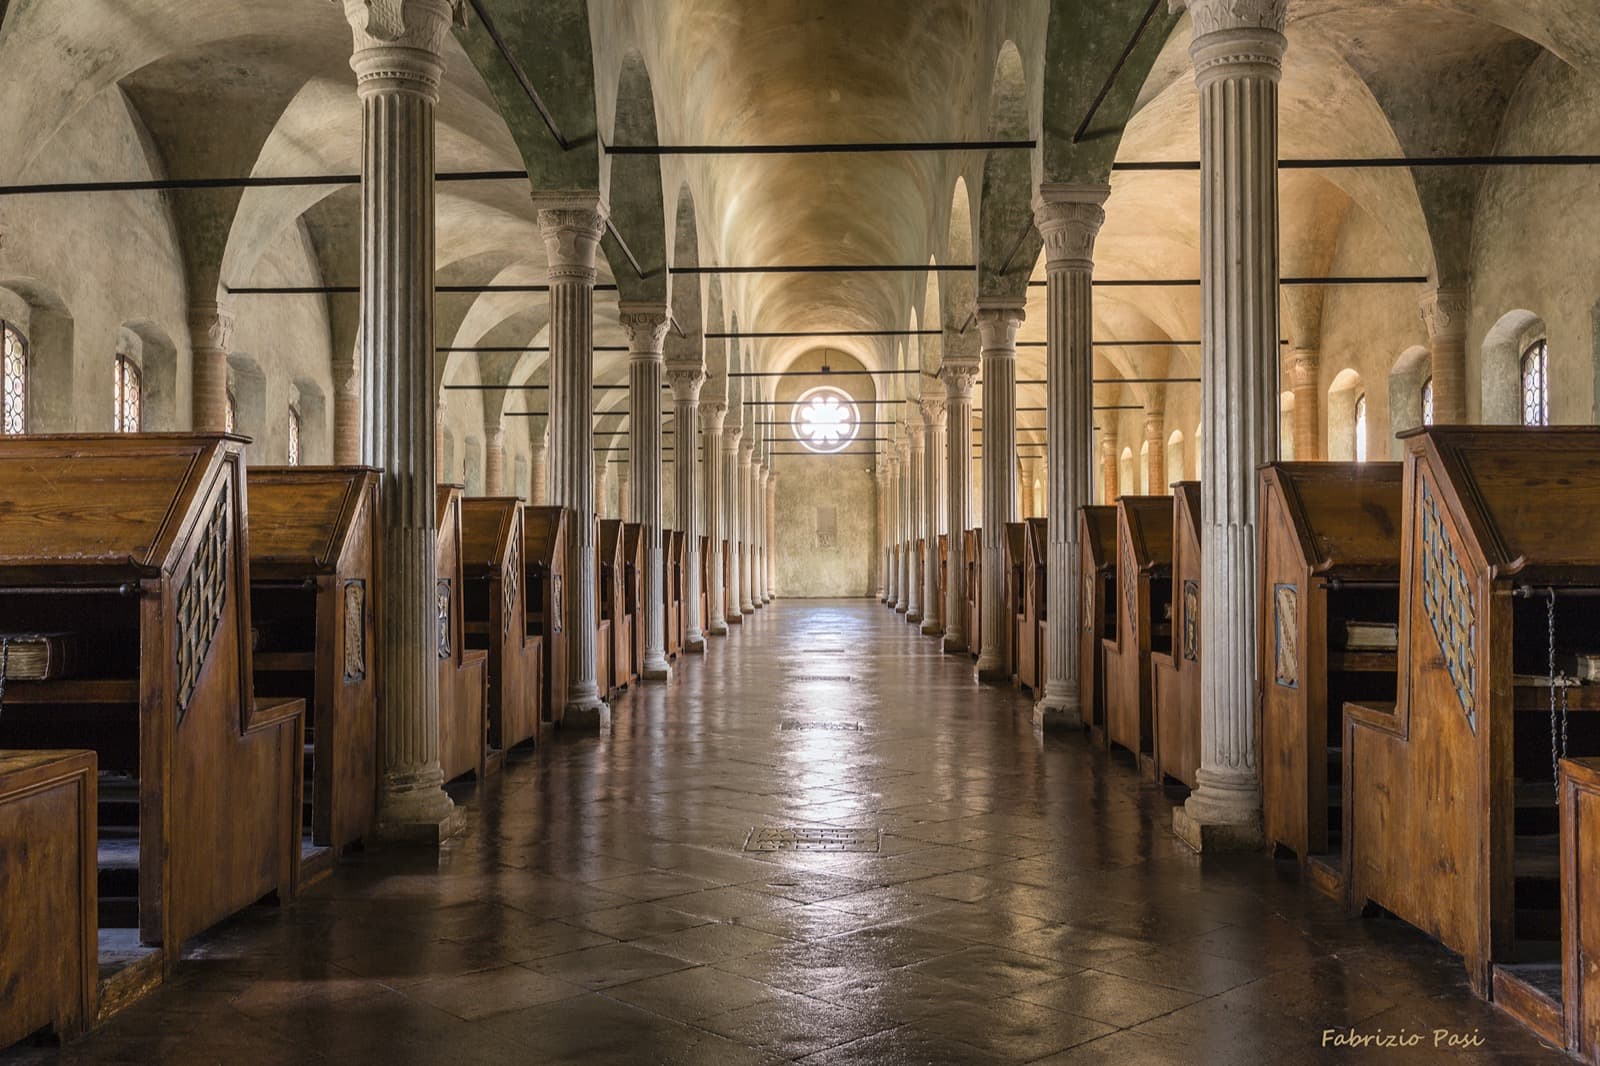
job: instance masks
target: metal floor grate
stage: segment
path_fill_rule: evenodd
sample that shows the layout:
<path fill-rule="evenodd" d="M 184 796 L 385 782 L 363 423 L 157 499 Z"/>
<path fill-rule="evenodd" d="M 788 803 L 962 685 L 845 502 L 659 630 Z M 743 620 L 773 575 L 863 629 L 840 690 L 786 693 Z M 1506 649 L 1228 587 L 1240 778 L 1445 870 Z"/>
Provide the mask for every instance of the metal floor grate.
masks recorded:
<path fill-rule="evenodd" d="M 747 852 L 766 852 L 791 851 L 849 853 L 877 853 L 880 849 L 881 830 L 875 829 L 798 827 L 759 827 L 752 829 L 742 849 Z"/>
<path fill-rule="evenodd" d="M 806 721 L 798 719 L 785 719 L 780 726 L 780 731 L 837 731 L 844 732 L 848 731 L 861 732 L 863 728 L 859 722 L 815 721 Z"/>
<path fill-rule="evenodd" d="M 797 675 L 792 679 L 797 682 L 849 682 L 853 681 L 853 675 Z"/>

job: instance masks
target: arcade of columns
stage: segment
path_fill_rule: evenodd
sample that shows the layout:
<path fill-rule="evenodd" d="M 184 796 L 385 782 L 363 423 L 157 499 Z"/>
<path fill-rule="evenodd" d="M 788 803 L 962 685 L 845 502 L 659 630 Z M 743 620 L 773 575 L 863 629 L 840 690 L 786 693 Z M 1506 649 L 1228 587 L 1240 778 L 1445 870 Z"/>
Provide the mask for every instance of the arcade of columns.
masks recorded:
<path fill-rule="evenodd" d="M 337 380 L 338 459 L 357 458 L 382 470 L 385 581 L 391 594 L 381 633 L 385 712 L 381 830 L 389 837 L 438 841 L 456 829 L 461 818 L 443 789 L 439 760 L 433 583 L 435 432 L 433 286 L 433 126 L 452 0 L 408 0 L 385 6 L 345 0 L 364 115 L 360 364 Z M 1174 817 L 1174 830 L 1197 849 L 1249 845 L 1261 839 L 1252 706 L 1255 662 L 1255 468 L 1278 448 L 1277 94 L 1286 0 L 1187 0 L 1195 32 L 1191 50 L 1201 102 L 1204 578 L 1202 757 L 1197 790 Z M 1016 333 L 1024 315 L 1022 301 L 986 297 L 978 302 L 979 359 L 947 357 L 941 370 L 945 396 L 923 396 L 898 445 L 878 464 L 882 597 L 954 653 L 978 648 L 977 677 L 999 682 L 1002 529 L 1019 509 L 1015 439 Z M 772 599 L 777 476 L 723 401 L 700 402 L 703 368 L 663 364 L 666 306 L 624 303 L 619 311 L 630 339 L 629 484 L 622 505 L 647 531 L 645 676 L 667 678 L 660 610 L 663 445 L 661 386 L 671 385 L 675 417 L 675 505 L 691 557 L 685 571 L 688 647 L 694 652 Z M 531 498 L 570 509 L 565 607 L 568 692 L 556 715 L 564 728 L 604 729 L 610 713 L 597 688 L 595 664 L 595 529 L 597 472 L 590 410 L 596 254 L 608 208 L 594 193 L 533 194 L 550 268 L 549 424 L 535 439 Z M 1078 616 L 1076 509 L 1091 501 L 1093 248 L 1108 187 L 1045 183 L 1037 191 L 1034 220 L 1044 241 L 1048 291 L 1048 457 L 1044 472 L 1049 532 L 1048 673 L 1034 713 L 1040 727 L 1081 726 L 1080 674 L 1072 623 Z M 941 603 L 934 552 L 918 574 L 905 547 L 926 535 L 966 530 L 971 512 L 972 392 L 980 371 L 983 383 L 982 634 L 962 632 L 963 569 L 952 565 Z M 196 307 L 196 427 L 221 428 L 224 399 L 209 355 L 227 350 L 227 309 Z M 1453 292 L 1440 292 L 1425 309 L 1437 367 L 1458 365 L 1464 315 Z M 1152 408 L 1147 429 L 1151 485 L 1162 485 L 1161 415 Z M 698 618 L 700 523 L 708 537 L 709 618 Z M 1460 405 L 1459 381 L 1435 369 L 1440 419 Z M 505 491 L 503 449 L 491 434 L 486 465 L 489 491 Z M 1294 352 L 1289 375 L 1297 394 L 1315 375 L 1316 352 Z M 1101 483 L 1115 483 L 1116 455 L 1101 441 Z M 1297 439 L 1316 410 L 1310 398 L 1295 405 Z M 695 479 L 696 426 L 702 433 L 702 479 Z"/>

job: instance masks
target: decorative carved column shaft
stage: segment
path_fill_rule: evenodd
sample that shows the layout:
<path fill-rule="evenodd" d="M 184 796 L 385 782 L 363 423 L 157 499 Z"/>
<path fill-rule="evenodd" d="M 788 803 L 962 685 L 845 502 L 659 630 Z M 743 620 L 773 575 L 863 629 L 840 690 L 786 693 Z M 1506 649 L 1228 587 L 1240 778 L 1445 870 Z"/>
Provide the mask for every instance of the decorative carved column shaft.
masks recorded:
<path fill-rule="evenodd" d="M 215 301 L 200 301 L 190 305 L 188 319 L 192 353 L 192 425 L 196 432 L 222 432 L 226 429 L 228 353 L 231 349 L 234 321 L 230 307 Z M 431 135 L 431 105 L 427 116 Z"/>
<path fill-rule="evenodd" d="M 700 572 L 701 494 L 695 427 L 701 423 L 699 397 L 706 375 L 699 367 L 673 367 L 665 372 L 672 389 L 674 401 L 674 470 L 675 498 L 678 526 L 684 538 L 684 550 L 682 588 L 684 619 L 684 650 L 693 653 L 705 652 L 705 642 L 700 608 L 701 576 Z"/>
<path fill-rule="evenodd" d="M 947 402 L 946 503 L 949 540 L 949 565 L 947 570 L 943 647 L 945 653 L 966 653 L 978 635 L 965 632 L 963 616 L 967 593 L 964 560 L 964 536 L 968 527 L 972 489 L 972 390 L 980 369 L 977 363 L 946 361 L 940 373 L 945 385 Z"/>
<path fill-rule="evenodd" d="M 924 529 L 925 453 L 926 428 L 920 418 L 912 418 L 908 423 L 909 442 L 907 467 L 909 476 L 907 546 L 907 581 L 908 587 L 906 621 L 911 624 L 920 624 L 923 618 L 924 581 L 917 557 L 916 542 L 927 537 Z"/>
<path fill-rule="evenodd" d="M 1201 176 L 1203 461 L 1201 762 L 1195 791 L 1174 816 L 1174 831 L 1195 849 L 1260 845 L 1262 835 L 1255 739 L 1257 675 L 1257 466 L 1277 456 L 1279 351 L 1277 127 L 1278 83 L 1286 42 L 1282 32 L 1288 0 L 1190 0 L 1194 39 L 1191 47 L 1200 99 Z"/>
<path fill-rule="evenodd" d="M 485 496 L 499 496 L 507 494 L 505 479 L 505 445 L 503 428 L 497 424 L 485 427 Z"/>
<path fill-rule="evenodd" d="M 1081 607 L 1079 508 L 1091 503 L 1091 471 L 1093 460 L 1093 317 L 1092 284 L 1094 243 L 1104 219 L 1103 204 L 1110 191 L 1107 185 L 1043 184 L 1034 206 L 1036 223 L 1045 243 L 1047 279 L 1047 465 L 1046 508 L 1048 545 L 1046 630 L 1043 692 L 1034 707 L 1034 721 L 1045 728 L 1079 728 L 1082 723 L 1078 625 Z"/>
<path fill-rule="evenodd" d="M 1016 452 L 1015 447 L 1016 333 L 1025 316 L 1021 300 L 979 299 L 977 316 L 980 331 L 982 376 L 984 384 L 982 562 L 982 637 L 977 672 L 980 681 L 1010 682 L 1003 656 L 1003 628 L 1008 622 L 1004 608 L 1004 563 L 1005 527 L 1017 514 Z"/>
<path fill-rule="evenodd" d="M 923 568 L 921 578 L 923 586 L 921 632 L 926 635 L 938 635 L 944 632 L 942 616 L 946 606 L 940 602 L 938 553 L 938 539 L 942 516 L 944 462 L 946 402 L 943 398 L 925 397 L 919 402 L 925 432 L 923 470 L 923 523 L 925 542 Z"/>
<path fill-rule="evenodd" d="M 662 542 L 662 498 L 663 442 L 662 425 L 663 343 L 671 319 L 666 306 L 624 302 L 618 305 L 622 323 L 630 339 L 629 384 L 629 489 L 631 518 L 640 525 L 644 551 L 638 610 L 642 616 L 644 638 L 641 673 L 645 680 L 666 680 L 671 674 L 665 655 L 664 556 Z"/>
<path fill-rule="evenodd" d="M 443 68 L 441 52 L 453 10 L 447 0 L 409 0 L 377 6 L 346 0 L 345 11 L 353 31 L 353 59 L 363 114 L 360 328 L 363 382 L 362 459 L 381 470 L 383 606 L 379 619 L 379 674 L 384 714 L 378 835 L 436 843 L 460 828 L 462 817 L 442 788 L 438 702 L 438 625 L 435 560 L 436 512 L 434 350 L 434 114 Z M 217 378 L 201 379 L 197 352 L 196 401 L 206 407 L 205 424 L 223 425 L 210 408 L 226 399 Z"/>
<path fill-rule="evenodd" d="M 1467 420 L 1466 344 L 1470 295 L 1465 289 L 1440 286 L 1426 294 L 1420 304 L 1431 351 L 1431 373 L 1433 381 L 1434 424 L 1460 424 Z"/>
<path fill-rule="evenodd" d="M 1315 349 L 1297 348 L 1292 353 L 1290 363 L 1291 386 L 1294 399 L 1292 417 L 1294 460 L 1299 461 L 1314 461 L 1323 458 L 1319 431 L 1321 398 L 1319 366 L 1319 354 Z"/>
<path fill-rule="evenodd" d="M 724 496 L 726 489 L 723 476 L 724 426 L 727 410 L 726 404 L 717 400 L 701 404 L 701 420 L 703 428 L 703 448 L 704 520 L 707 537 L 707 605 L 706 634 L 724 636 L 728 631 L 725 607 L 725 587 L 723 573 L 725 522 Z"/>
<path fill-rule="evenodd" d="M 741 520 L 742 478 L 740 459 L 740 446 L 742 427 L 731 427 L 725 430 L 723 445 L 723 482 L 724 486 L 723 515 L 728 571 L 726 594 L 726 621 L 731 625 L 742 624 L 744 611 L 741 602 L 741 582 L 742 524 Z"/>
<path fill-rule="evenodd" d="M 562 727 L 601 730 L 609 726 L 609 711 L 598 690 L 596 653 L 597 606 L 597 482 L 603 475 L 604 465 L 597 468 L 592 426 L 593 306 L 596 249 L 605 228 L 607 209 L 594 195 L 535 194 L 535 206 L 548 261 L 550 291 L 549 488 L 551 504 L 567 508 L 565 621 L 567 656 L 567 694 L 556 715 Z"/>

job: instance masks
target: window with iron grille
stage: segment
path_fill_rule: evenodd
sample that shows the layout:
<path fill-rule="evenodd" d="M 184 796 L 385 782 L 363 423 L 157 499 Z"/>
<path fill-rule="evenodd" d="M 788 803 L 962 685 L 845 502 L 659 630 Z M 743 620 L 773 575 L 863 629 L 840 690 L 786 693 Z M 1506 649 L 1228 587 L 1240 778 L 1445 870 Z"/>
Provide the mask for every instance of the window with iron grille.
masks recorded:
<path fill-rule="evenodd" d="M 114 432 L 135 433 L 142 431 L 142 400 L 141 373 L 136 363 L 127 354 L 117 353 L 115 361 L 114 396 Z"/>
<path fill-rule="evenodd" d="M 4 385 L 0 393 L 0 432 L 8 436 L 27 433 L 26 409 L 28 385 L 28 349 L 26 340 L 18 329 L 8 321 L 0 324 L 3 329 L 3 348 L 0 352 L 0 384 Z"/>
<path fill-rule="evenodd" d="M 1525 351 L 1521 360 L 1522 424 L 1526 426 L 1544 426 L 1549 424 L 1548 397 L 1548 365 L 1549 355 L 1547 342 L 1541 338 Z"/>

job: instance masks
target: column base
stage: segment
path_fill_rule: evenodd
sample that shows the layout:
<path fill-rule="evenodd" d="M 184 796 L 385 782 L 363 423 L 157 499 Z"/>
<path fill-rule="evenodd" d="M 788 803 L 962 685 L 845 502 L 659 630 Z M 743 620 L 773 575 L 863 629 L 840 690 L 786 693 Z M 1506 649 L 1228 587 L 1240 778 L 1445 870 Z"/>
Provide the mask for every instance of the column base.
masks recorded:
<path fill-rule="evenodd" d="M 661 681 L 669 680 L 671 673 L 670 667 L 664 656 L 657 652 L 657 657 L 652 659 L 647 657 L 641 668 L 641 675 L 644 680 Z"/>
<path fill-rule="evenodd" d="M 1077 703 L 1047 694 L 1034 705 L 1032 716 L 1034 725 L 1046 731 L 1074 731 L 1081 730 L 1084 724 L 1080 708 Z"/>
<path fill-rule="evenodd" d="M 964 637 L 954 636 L 947 633 L 942 640 L 942 653 L 947 654 L 965 654 L 968 650 L 967 642 Z"/>
<path fill-rule="evenodd" d="M 726 619 L 727 624 L 731 626 L 736 625 L 742 625 L 743 619 L 742 614 L 730 614 Z"/>
<path fill-rule="evenodd" d="M 609 733 L 611 721 L 611 711 L 609 705 L 603 700 L 595 697 L 571 699 L 565 706 L 558 726 L 563 732 L 584 733 Z"/>
<path fill-rule="evenodd" d="M 725 621 L 721 622 L 713 621 L 709 626 L 706 633 L 711 636 L 726 636 L 728 633 L 728 627 Z"/>
<path fill-rule="evenodd" d="M 756 609 L 756 604 L 749 602 L 745 602 L 740 605 L 741 614 L 746 615 L 750 615 L 754 613 Z"/>
<path fill-rule="evenodd" d="M 896 614 L 905 614 L 908 610 L 908 604 L 897 604 L 893 608 Z"/>
<path fill-rule="evenodd" d="M 905 621 L 909 624 L 920 624 L 923 618 L 922 612 L 916 606 L 908 609 L 905 615 Z"/>
<path fill-rule="evenodd" d="M 705 652 L 706 642 L 704 635 L 699 633 L 695 633 L 686 636 L 683 643 L 683 651 L 696 654 L 702 654 Z"/>
<path fill-rule="evenodd" d="M 1173 810 L 1173 832 L 1195 852 L 1205 852 L 1258 850 L 1266 847 L 1259 796 L 1254 788 L 1236 789 L 1211 787 L 1203 780 L 1205 773 L 1203 768 L 1196 774 L 1200 785 L 1183 805 Z"/>
<path fill-rule="evenodd" d="M 436 846 L 464 828 L 464 812 L 454 804 L 442 788 L 442 774 L 436 765 L 415 774 L 409 773 L 386 778 L 375 836 L 382 842 L 403 845 Z"/>
<path fill-rule="evenodd" d="M 943 624 L 939 619 L 931 617 L 925 617 L 921 625 L 920 630 L 923 635 L 936 636 L 942 635 L 944 630 Z"/>

